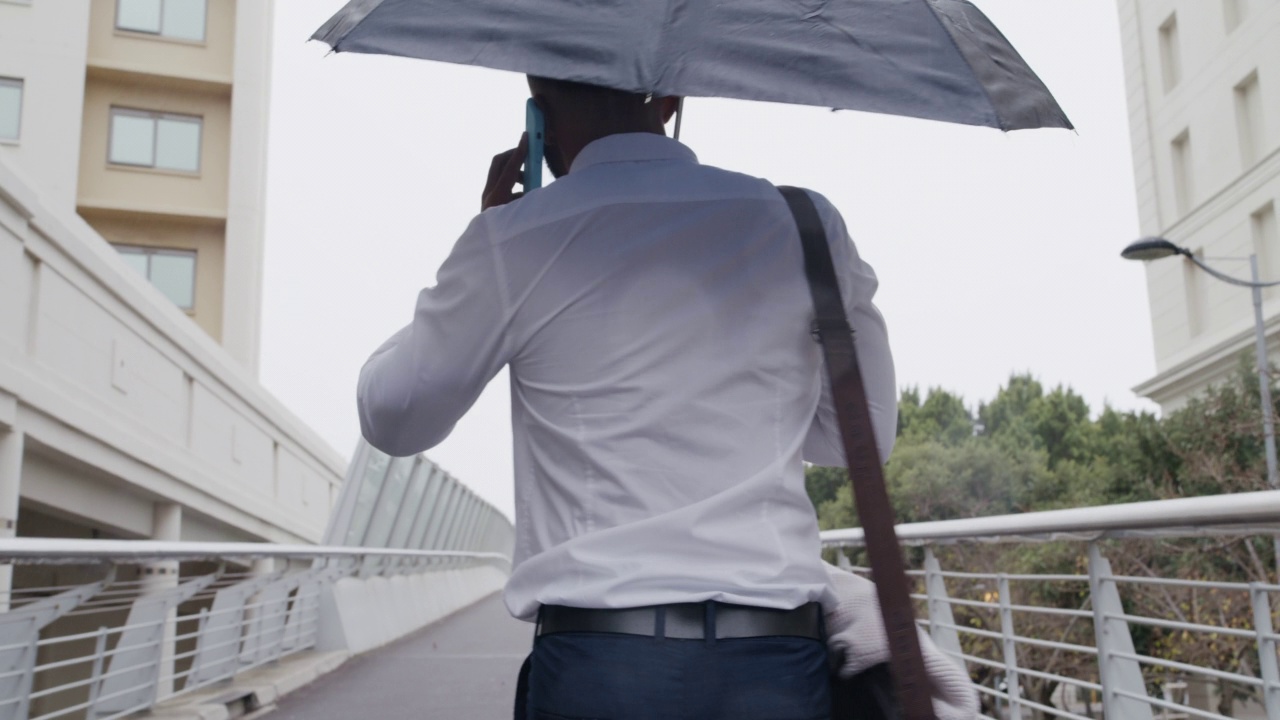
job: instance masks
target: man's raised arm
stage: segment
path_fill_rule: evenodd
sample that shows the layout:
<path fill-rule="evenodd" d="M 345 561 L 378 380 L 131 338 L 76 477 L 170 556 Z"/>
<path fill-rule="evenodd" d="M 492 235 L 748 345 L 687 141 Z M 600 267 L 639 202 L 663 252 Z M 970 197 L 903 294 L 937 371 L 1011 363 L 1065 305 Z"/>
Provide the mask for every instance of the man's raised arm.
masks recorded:
<path fill-rule="evenodd" d="M 483 218 L 477 217 L 459 240 L 437 274 L 437 284 L 420 292 L 412 323 L 395 334 L 370 357 L 360 372 L 357 401 L 362 434 L 371 445 L 393 456 L 409 456 L 442 442 L 508 358 L 502 332 L 508 320 L 505 289 L 498 279 L 495 250 L 490 243 Z"/>

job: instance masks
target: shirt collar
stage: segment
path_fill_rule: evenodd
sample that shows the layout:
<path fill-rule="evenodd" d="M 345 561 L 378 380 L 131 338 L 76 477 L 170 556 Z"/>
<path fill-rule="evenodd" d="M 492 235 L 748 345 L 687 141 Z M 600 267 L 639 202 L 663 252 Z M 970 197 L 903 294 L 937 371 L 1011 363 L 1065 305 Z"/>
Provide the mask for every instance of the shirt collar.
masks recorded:
<path fill-rule="evenodd" d="M 572 165 L 570 172 L 575 172 L 598 164 L 625 162 L 674 160 L 696 163 L 697 158 L 694 152 L 682 143 L 662 135 L 641 132 L 609 135 L 591 142 L 579 152 Z"/>

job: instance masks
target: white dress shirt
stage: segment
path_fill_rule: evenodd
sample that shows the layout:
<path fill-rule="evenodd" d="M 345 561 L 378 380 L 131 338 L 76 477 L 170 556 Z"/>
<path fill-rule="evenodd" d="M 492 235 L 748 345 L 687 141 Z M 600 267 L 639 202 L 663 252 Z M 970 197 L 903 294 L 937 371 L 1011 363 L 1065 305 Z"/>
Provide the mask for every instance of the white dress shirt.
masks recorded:
<path fill-rule="evenodd" d="M 502 366 L 510 365 L 516 504 L 515 558 L 504 596 L 512 615 L 532 620 L 540 603 L 585 607 L 628 607 L 711 600 L 779 609 L 829 598 L 814 509 L 806 494 L 802 461 L 839 467 L 845 463 L 819 346 L 810 334 L 813 313 L 796 225 L 780 193 L 767 181 L 699 164 L 692 150 L 654 133 L 601 138 L 582 150 L 568 175 L 510 204 L 485 211 L 474 219 L 438 272 L 437 284 L 420 292 L 413 320 L 375 352 L 361 371 L 357 398 L 363 435 L 372 445 L 393 455 L 410 455 L 440 443 Z M 825 198 L 812 194 L 825 226 L 852 325 L 882 456 L 888 456 L 896 430 L 896 386 L 885 326 L 871 300 L 878 284 L 871 267 L 860 259 L 838 213 Z"/>

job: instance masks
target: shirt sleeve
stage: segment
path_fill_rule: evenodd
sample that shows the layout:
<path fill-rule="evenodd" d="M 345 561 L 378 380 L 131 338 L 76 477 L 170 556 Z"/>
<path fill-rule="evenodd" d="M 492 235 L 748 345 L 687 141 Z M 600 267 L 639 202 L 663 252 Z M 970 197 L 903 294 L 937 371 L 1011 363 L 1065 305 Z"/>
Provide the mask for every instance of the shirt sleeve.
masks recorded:
<path fill-rule="evenodd" d="M 441 443 L 508 359 L 503 332 L 508 321 L 505 290 L 498 279 L 496 250 L 490 242 L 483 221 L 479 216 L 460 238 L 437 274 L 437 285 L 420 291 L 412 322 L 392 336 L 367 360 L 360 373 L 357 391 L 358 413 L 363 437 L 376 448 L 394 456 L 409 456 Z"/>
<path fill-rule="evenodd" d="M 847 314 L 854 333 L 856 353 L 869 405 L 878 449 L 882 463 L 887 460 L 895 442 L 897 426 L 897 392 L 894 366 L 884 319 L 872 301 L 879 284 L 873 268 L 859 256 L 840 214 L 826 198 L 809 190 L 824 225 Z M 838 467 L 847 467 L 829 380 L 823 364 L 820 401 L 803 447 L 804 460 L 815 465 Z"/>

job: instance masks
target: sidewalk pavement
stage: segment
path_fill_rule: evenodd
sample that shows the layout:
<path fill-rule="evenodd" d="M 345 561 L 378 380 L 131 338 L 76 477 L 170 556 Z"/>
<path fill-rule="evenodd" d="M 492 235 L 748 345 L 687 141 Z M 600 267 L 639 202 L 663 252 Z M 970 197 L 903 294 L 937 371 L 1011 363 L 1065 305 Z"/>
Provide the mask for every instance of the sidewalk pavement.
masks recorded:
<path fill-rule="evenodd" d="M 510 720 L 517 673 L 532 644 L 533 625 L 510 618 L 498 593 L 390 645 L 350 659 L 341 668 L 278 701 L 278 709 L 265 715 L 266 720 L 346 720 L 350 718 L 373 720 L 420 720 L 424 718 L 448 718 L 452 720 Z"/>

